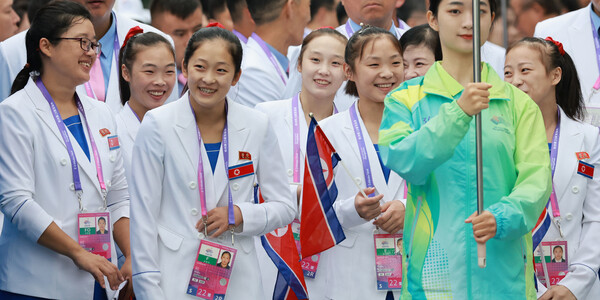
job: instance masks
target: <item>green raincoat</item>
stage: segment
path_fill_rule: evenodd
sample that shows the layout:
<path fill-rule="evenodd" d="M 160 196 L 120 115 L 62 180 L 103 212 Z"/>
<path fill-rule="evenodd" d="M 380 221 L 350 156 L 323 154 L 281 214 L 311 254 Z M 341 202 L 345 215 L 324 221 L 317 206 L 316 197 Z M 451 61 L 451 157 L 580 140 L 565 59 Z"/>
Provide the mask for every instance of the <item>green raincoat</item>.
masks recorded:
<path fill-rule="evenodd" d="M 496 236 L 487 242 L 487 267 L 481 270 L 477 264 L 477 252 L 471 224 L 463 222 L 477 209 L 476 188 L 475 121 L 458 106 L 456 100 L 462 95 L 463 87 L 445 71 L 439 62 L 432 66 L 426 75 L 405 82 L 387 96 L 380 130 L 379 145 L 383 162 L 409 182 L 404 231 L 403 284 L 402 299 L 449 299 L 502 300 L 536 299 L 533 277 L 531 231 L 549 198 L 551 190 L 551 174 L 548 148 L 542 116 L 538 107 L 526 94 L 504 81 L 485 63 L 482 69 L 482 81 L 492 84 L 489 108 L 482 111 L 483 143 L 484 207 L 495 216 L 497 227 Z"/>

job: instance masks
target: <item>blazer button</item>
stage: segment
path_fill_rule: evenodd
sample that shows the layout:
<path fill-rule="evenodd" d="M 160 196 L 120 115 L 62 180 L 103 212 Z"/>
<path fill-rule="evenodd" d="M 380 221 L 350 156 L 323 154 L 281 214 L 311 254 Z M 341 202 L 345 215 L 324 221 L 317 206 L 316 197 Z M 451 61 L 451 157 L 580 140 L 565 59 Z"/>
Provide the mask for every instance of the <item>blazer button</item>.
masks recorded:
<path fill-rule="evenodd" d="M 572 193 L 576 194 L 580 191 L 579 190 L 578 186 L 573 186 L 572 189 Z"/>
<path fill-rule="evenodd" d="M 288 176 L 291 176 L 289 177 L 293 176 L 293 170 L 292 169 L 288 169 L 287 172 Z"/>
<path fill-rule="evenodd" d="M 200 241 L 201 240 L 204 238 L 204 234 L 200 232 L 197 233 L 197 237 Z"/>
<path fill-rule="evenodd" d="M 189 188 L 191 189 L 195 189 L 196 187 L 196 183 L 192 181 L 192 182 L 189 183 Z"/>
<path fill-rule="evenodd" d="M 232 185 L 232 189 L 235 191 L 239 190 L 239 184 L 237 183 L 233 183 Z"/>
<path fill-rule="evenodd" d="M 109 158 L 111 162 L 115 162 L 116 158 L 114 154 L 111 154 Z"/>
<path fill-rule="evenodd" d="M 60 163 L 62 166 L 66 166 L 67 164 L 67 160 L 64 158 L 63 157 L 60 161 Z"/>
<path fill-rule="evenodd" d="M 198 209 L 196 208 L 192 208 L 191 210 L 191 214 L 194 216 L 198 215 Z"/>
<path fill-rule="evenodd" d="M 573 215 L 571 213 L 567 213 L 566 218 L 567 221 L 571 221 L 573 219 Z"/>
<path fill-rule="evenodd" d="M 107 187 L 111 187 L 112 184 L 110 180 L 108 180 L 107 182 L 106 180 L 106 185 Z"/>
<path fill-rule="evenodd" d="M 70 190 L 74 191 L 75 189 L 74 183 L 71 183 L 70 186 Z"/>
<path fill-rule="evenodd" d="M 354 179 L 357 184 L 360 185 L 362 182 L 361 178 L 357 177 Z"/>

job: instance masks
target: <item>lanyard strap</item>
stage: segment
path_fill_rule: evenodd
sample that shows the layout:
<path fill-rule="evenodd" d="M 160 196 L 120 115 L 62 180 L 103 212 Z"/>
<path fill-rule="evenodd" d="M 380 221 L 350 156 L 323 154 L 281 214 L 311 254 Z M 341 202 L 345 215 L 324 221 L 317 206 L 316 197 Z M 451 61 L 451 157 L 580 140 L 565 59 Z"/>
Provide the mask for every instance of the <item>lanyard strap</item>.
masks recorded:
<path fill-rule="evenodd" d="M 349 39 L 354 33 L 354 31 L 350 23 L 350 18 L 345 25 L 345 29 L 348 36 Z"/>
<path fill-rule="evenodd" d="M 193 114 L 196 121 L 196 129 L 198 141 L 199 149 L 198 172 L 198 181 L 200 197 L 202 218 L 205 219 L 207 218 L 206 189 L 204 178 L 203 161 L 202 156 L 202 139 L 200 131 L 197 125 L 197 121 L 196 116 L 194 109 L 191 104 L 191 98 L 190 101 L 190 106 Z M 222 135 L 222 141 L 223 157 L 225 168 L 225 174 L 228 174 L 229 164 L 229 158 L 228 151 L 229 153 L 228 142 L 228 127 L 226 119 Z M 233 207 L 233 201 L 228 177 L 227 189 L 228 187 L 228 225 L 235 225 L 235 219 Z"/>
<path fill-rule="evenodd" d="M 299 116 L 299 94 L 296 94 L 292 100 L 292 115 L 293 137 L 293 181 L 296 183 L 300 183 L 300 139 Z"/>
<path fill-rule="evenodd" d="M 268 58 L 277 71 L 284 84 L 286 84 L 286 77 L 283 73 L 281 68 L 278 62 L 271 52 L 266 43 L 257 34 L 253 33 L 252 32 L 252 37 L 254 38 Z"/>
<path fill-rule="evenodd" d="M 356 103 L 355 101 L 350 108 L 350 114 L 352 125 L 358 145 L 364 172 L 365 182 L 367 188 L 374 187 L 372 175 L 367 151 L 364 139 L 362 133 L 356 110 L 357 110 Z M 376 193 L 372 193 L 369 197 L 373 197 Z"/>
<path fill-rule="evenodd" d="M 113 11 L 112 16 L 112 20 L 114 21 L 115 25 L 115 29 L 113 49 L 113 56 L 115 60 L 118 72 L 120 72 L 119 60 L 119 56 L 120 44 L 118 38 L 117 20 L 116 16 Z M 92 98 L 97 99 L 97 98 L 93 90 L 89 81 L 84 84 L 84 85 L 87 95 Z M 100 59 L 100 55 L 98 55 L 97 59 Z M 104 101 L 105 103 L 106 101 L 106 95 Z"/>
<path fill-rule="evenodd" d="M 79 173 L 79 169 L 76 156 L 66 128 L 54 101 L 40 78 L 36 78 L 36 84 L 46 99 L 50 106 L 53 117 L 62 137 L 68 152 L 71 163 L 75 190 L 78 195 L 78 199 L 80 206 L 80 210 L 83 210 L 81 199 L 82 187 Z M 84 120 L 90 141 L 94 158 L 97 174 L 103 198 L 103 208 L 106 209 L 106 196 L 107 192 L 106 185 L 103 178 L 103 174 L 101 162 L 98 150 L 90 128 L 87 119 L 83 106 L 77 94 L 75 94 L 76 105 Z"/>
<path fill-rule="evenodd" d="M 551 163 L 552 178 L 554 178 L 555 168 L 556 168 L 558 151 L 558 147 L 560 136 L 560 110 L 558 113 L 557 125 L 554 131 L 550 153 Z M 553 183 L 552 192 L 550 198 L 550 203 L 552 208 L 553 218 L 560 218 L 560 211 L 557 200 L 555 189 Z"/>

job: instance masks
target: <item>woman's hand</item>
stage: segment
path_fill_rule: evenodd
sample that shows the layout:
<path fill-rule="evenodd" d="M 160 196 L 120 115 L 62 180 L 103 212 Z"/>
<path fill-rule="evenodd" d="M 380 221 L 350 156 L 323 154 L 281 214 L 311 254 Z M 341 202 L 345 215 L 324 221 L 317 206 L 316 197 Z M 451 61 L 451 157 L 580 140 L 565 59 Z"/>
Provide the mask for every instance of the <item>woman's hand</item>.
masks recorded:
<path fill-rule="evenodd" d="M 492 86 L 491 84 L 483 82 L 478 83 L 470 83 L 465 87 L 462 95 L 457 101 L 457 103 L 464 112 L 470 116 L 476 115 L 484 109 L 489 108 L 489 90 Z"/>
<path fill-rule="evenodd" d="M 381 214 L 382 210 L 380 205 L 380 201 L 383 197 L 382 194 L 372 197 L 365 198 L 360 191 L 355 197 L 355 208 L 360 217 L 368 221 L 372 220 Z M 367 188 L 363 190 L 364 194 L 368 195 L 374 192 L 376 188 Z"/>
<path fill-rule="evenodd" d="M 482 215 L 477 215 L 477 212 L 475 212 L 469 217 L 465 221 L 465 223 L 472 223 L 474 236 L 477 243 L 486 243 L 490 239 L 494 237 L 497 229 L 496 220 L 492 213 L 488 211 L 483 211 Z"/>
<path fill-rule="evenodd" d="M 119 294 L 119 300 L 129 300 L 133 298 L 134 296 L 132 280 L 132 269 L 131 258 L 127 257 L 125 261 L 120 270 L 120 271 L 124 278 L 128 281 Z"/>
<path fill-rule="evenodd" d="M 73 262 L 81 269 L 90 273 L 100 285 L 102 288 L 106 288 L 105 285 L 104 276 L 106 276 L 112 290 L 117 290 L 119 286 L 125 279 L 117 267 L 110 262 L 105 258 L 99 255 L 93 254 L 81 248 L 81 250 L 77 251 L 72 257 Z"/>
<path fill-rule="evenodd" d="M 404 204 L 399 200 L 395 200 L 384 203 L 381 207 L 383 213 L 373 224 L 377 226 L 390 234 L 394 234 L 401 230 L 404 226 L 405 208 Z"/>
<path fill-rule="evenodd" d="M 568 288 L 564 286 L 560 285 L 554 285 L 556 286 L 552 286 L 537 300 L 577 300 L 576 298 Z"/>
<path fill-rule="evenodd" d="M 206 230 L 209 234 L 214 231 L 210 236 L 212 238 L 216 238 L 229 229 L 228 214 L 228 207 L 217 207 L 208 212 L 206 222 Z M 243 223 L 243 217 L 240 209 L 236 204 L 232 207 L 234 208 L 235 228 Z M 196 225 L 197 230 L 200 232 L 204 231 L 205 227 L 203 219 L 200 219 Z"/>

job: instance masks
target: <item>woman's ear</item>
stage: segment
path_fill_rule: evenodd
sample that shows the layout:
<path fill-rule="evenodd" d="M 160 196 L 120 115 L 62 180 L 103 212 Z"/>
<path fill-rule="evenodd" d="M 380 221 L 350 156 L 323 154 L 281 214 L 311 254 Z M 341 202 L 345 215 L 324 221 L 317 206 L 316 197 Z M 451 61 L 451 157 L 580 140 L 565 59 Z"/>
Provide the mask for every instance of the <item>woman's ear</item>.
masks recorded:
<path fill-rule="evenodd" d="M 561 67 L 557 67 L 551 71 L 551 82 L 553 86 L 556 86 L 561 81 L 562 77 L 562 69 Z"/>
<path fill-rule="evenodd" d="M 354 81 L 354 76 L 351 68 L 348 63 L 344 63 L 343 68 L 344 68 L 344 72 L 346 76 L 346 79 L 349 80 Z"/>
<path fill-rule="evenodd" d="M 131 82 L 131 76 L 129 72 L 129 71 L 125 65 L 126 64 L 122 64 L 121 67 L 121 72 L 123 77 L 126 82 Z"/>
<path fill-rule="evenodd" d="M 241 68 L 235 76 L 234 76 L 231 86 L 235 86 L 238 82 L 241 76 L 242 72 Z"/>
<path fill-rule="evenodd" d="M 439 28 L 437 19 L 434 15 L 432 11 L 427 11 L 426 18 L 427 16 L 428 23 L 430 27 L 434 30 L 439 32 Z"/>
<path fill-rule="evenodd" d="M 46 38 L 41 38 L 38 46 L 41 53 L 48 57 L 51 57 L 52 55 L 52 51 L 53 46 L 50 41 Z"/>

